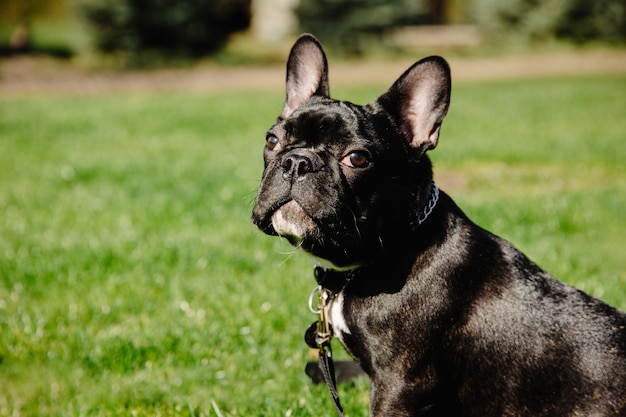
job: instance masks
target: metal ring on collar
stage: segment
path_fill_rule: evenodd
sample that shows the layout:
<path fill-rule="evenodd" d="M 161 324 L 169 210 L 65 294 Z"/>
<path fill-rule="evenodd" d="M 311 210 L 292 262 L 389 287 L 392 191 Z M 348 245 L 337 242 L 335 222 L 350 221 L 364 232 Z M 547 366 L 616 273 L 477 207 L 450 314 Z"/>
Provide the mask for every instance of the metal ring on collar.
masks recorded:
<path fill-rule="evenodd" d="M 313 303 L 315 298 L 319 300 L 319 294 L 323 288 L 319 285 L 314 288 L 310 294 L 308 301 L 308 306 L 311 313 L 317 315 L 320 313 L 320 308 L 319 303 L 317 309 L 313 308 Z"/>

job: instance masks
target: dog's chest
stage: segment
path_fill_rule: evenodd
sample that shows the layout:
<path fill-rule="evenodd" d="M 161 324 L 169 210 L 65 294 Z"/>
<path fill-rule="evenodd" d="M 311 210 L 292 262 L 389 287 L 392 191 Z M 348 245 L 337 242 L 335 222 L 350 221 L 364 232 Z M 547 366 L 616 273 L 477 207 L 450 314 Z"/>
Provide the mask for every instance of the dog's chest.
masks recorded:
<path fill-rule="evenodd" d="M 328 306 L 328 311 L 329 319 L 333 329 L 334 336 L 338 338 L 343 342 L 343 335 L 351 333 L 349 328 L 346 322 L 344 314 L 344 295 L 342 291 L 333 297 L 330 302 Z"/>

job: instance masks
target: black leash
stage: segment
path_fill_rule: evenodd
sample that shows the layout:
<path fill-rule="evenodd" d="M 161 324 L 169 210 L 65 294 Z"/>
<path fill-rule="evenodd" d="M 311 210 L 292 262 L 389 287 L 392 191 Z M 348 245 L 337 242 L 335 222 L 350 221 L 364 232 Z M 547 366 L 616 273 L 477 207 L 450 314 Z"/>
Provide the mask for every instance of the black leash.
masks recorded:
<path fill-rule="evenodd" d="M 343 409 L 340 403 L 339 396 L 336 389 L 336 382 L 334 364 L 332 358 L 332 352 L 330 340 L 329 341 L 319 346 L 319 353 L 318 364 L 328 388 L 336 409 L 337 415 L 340 417 L 344 417 L 343 413 Z"/>

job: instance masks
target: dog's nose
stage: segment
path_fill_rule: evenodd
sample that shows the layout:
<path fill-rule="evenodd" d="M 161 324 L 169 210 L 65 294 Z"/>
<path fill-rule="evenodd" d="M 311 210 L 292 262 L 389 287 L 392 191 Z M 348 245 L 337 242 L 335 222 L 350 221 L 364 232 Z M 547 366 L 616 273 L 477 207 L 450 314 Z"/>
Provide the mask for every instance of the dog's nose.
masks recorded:
<path fill-rule="evenodd" d="M 283 178 L 287 181 L 291 181 L 302 180 L 306 174 L 312 172 L 314 169 L 314 164 L 310 157 L 300 154 L 290 154 L 284 158 L 281 165 L 283 172 Z"/>

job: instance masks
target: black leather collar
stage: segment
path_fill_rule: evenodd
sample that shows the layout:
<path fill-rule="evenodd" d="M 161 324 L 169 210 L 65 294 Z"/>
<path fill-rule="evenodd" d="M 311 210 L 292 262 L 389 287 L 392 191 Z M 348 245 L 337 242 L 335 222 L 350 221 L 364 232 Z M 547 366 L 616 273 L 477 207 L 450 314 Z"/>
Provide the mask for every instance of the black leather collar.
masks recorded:
<path fill-rule="evenodd" d="M 342 271 L 328 269 L 318 266 L 314 267 L 314 275 L 318 285 L 333 293 L 339 293 L 349 281 L 354 270 Z"/>

